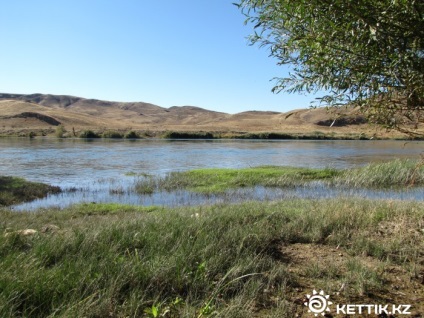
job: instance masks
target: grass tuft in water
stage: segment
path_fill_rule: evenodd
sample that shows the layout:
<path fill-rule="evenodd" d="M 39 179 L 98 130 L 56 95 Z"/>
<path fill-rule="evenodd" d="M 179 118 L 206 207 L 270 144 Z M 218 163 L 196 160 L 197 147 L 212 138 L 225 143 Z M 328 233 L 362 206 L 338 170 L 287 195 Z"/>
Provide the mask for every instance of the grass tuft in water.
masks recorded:
<path fill-rule="evenodd" d="M 337 185 L 342 185 L 350 187 L 381 187 L 379 188 L 390 187 L 421 186 L 424 185 L 424 161 L 406 160 L 397 159 L 389 162 L 381 163 L 372 163 L 360 168 L 354 168 L 346 170 L 334 179 L 334 183 Z"/>

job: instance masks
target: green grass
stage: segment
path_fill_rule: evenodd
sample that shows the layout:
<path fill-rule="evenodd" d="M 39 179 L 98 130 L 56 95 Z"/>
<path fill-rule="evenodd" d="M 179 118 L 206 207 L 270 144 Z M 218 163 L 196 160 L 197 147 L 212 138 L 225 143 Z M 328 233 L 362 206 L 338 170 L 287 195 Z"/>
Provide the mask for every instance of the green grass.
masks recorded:
<path fill-rule="evenodd" d="M 338 297 L 340 301 L 386 293 L 386 301 L 393 301 L 381 270 L 386 267 L 401 266 L 409 271 L 408 277 L 419 276 L 424 246 L 424 205 L 419 203 L 398 203 L 382 201 L 350 200 L 339 198 L 335 200 L 296 200 L 268 203 L 249 202 L 244 204 L 205 206 L 175 209 L 134 207 L 109 204 L 84 204 L 61 210 L 40 211 L 33 213 L 15 213 L 0 209 L 0 232 L 8 231 L 9 235 L 0 235 L 0 317 L 150 317 L 162 315 L 166 317 L 200 317 L 209 316 L 232 317 L 293 317 L 304 309 L 303 304 L 297 305 L 290 296 L 299 288 L 310 293 L 313 284 L 321 287 L 334 296 L 343 282 L 349 285 Z M 291 256 L 284 253 L 285 249 L 295 243 L 303 245 L 310 244 L 334 249 L 338 248 L 351 257 L 338 267 L 313 266 L 321 258 L 307 257 L 308 265 L 296 272 L 300 264 L 293 266 Z M 365 254 L 381 263 L 383 267 L 369 267 L 360 256 Z M 15 232 L 27 228 L 38 230 L 36 235 L 25 237 Z M 47 224 L 55 224 L 60 230 L 44 233 L 40 230 Z M 386 235 L 377 234 L 375 229 L 383 229 Z"/>
<path fill-rule="evenodd" d="M 29 201 L 47 196 L 50 193 L 57 193 L 61 191 L 59 187 L 56 187 L 41 183 L 29 182 L 24 179 L 15 177 L 5 176 L 0 176 L 0 206 L 6 206 L 23 202 Z"/>
<path fill-rule="evenodd" d="M 316 169 L 289 167 L 265 166 L 260 167 L 239 169 L 201 169 L 182 172 L 172 172 L 162 178 L 145 178 L 140 180 L 135 189 L 140 193 L 150 193 L 156 190 L 165 190 L 169 191 L 183 189 L 203 193 L 219 193 L 233 188 L 260 186 L 271 187 L 285 187 L 298 185 L 313 180 L 322 180 L 334 177 L 339 174 L 339 171 L 334 169 Z"/>
<path fill-rule="evenodd" d="M 0 207 L 0 317 L 283 317 L 308 316 L 300 299 L 316 288 L 324 289 L 336 303 L 412 303 L 418 293 L 424 294 L 424 275 L 424 203 L 414 202 L 336 198 L 328 200 L 310 200 L 296 199 L 277 202 L 252 202 L 183 208 L 142 207 L 114 204 L 80 204 L 61 210 L 54 209 L 17 213 Z M 279 167 L 262 167 L 242 169 L 205 169 L 172 173 L 163 178 L 144 177 L 140 192 L 182 189 L 207 193 L 223 192 L 227 189 L 260 185 L 267 187 L 300 185 L 313 180 L 323 180 L 337 186 L 374 187 L 423 185 L 423 171 L 420 161 L 397 160 L 389 163 L 372 164 L 361 168 L 344 170 Z M 24 179 L 1 177 L 0 189 L 9 194 L 27 189 Z M 37 233 L 31 236 L 22 236 L 23 229 L 35 229 Z M 32 191 L 23 191 L 26 200 Z"/>
<path fill-rule="evenodd" d="M 121 214 L 129 212 L 150 212 L 155 211 L 161 209 L 154 206 L 137 206 L 129 205 L 114 203 L 104 203 L 100 204 L 94 203 L 80 203 L 82 204 L 77 204 L 73 206 L 73 210 L 76 215 L 83 215 L 87 216 L 96 215 L 104 215 Z"/>
<path fill-rule="evenodd" d="M 150 194 L 156 191 L 173 191 L 182 189 L 205 194 L 222 193 L 231 189 L 259 186 L 268 187 L 292 187 L 306 185 L 309 181 L 319 180 L 331 186 L 341 186 L 353 188 L 401 188 L 424 185 L 424 162 L 413 160 L 395 160 L 384 163 L 372 163 L 363 167 L 340 170 L 328 168 L 318 169 L 277 166 L 266 166 L 238 169 L 224 169 L 216 168 L 195 170 L 179 172 L 172 172 L 163 177 L 145 176 L 136 183 L 135 190 L 141 194 Z"/>

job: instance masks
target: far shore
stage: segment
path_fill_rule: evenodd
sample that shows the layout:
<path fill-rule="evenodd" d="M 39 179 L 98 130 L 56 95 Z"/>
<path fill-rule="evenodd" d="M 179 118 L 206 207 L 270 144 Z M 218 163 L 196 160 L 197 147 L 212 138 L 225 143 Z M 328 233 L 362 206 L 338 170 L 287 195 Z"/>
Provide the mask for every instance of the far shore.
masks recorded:
<path fill-rule="evenodd" d="M 423 140 L 424 136 L 418 137 L 411 136 L 397 132 L 374 133 L 358 132 L 329 132 L 325 131 L 299 132 L 286 132 L 266 131 L 262 132 L 232 131 L 205 131 L 201 130 L 197 131 L 147 130 L 132 130 L 118 129 L 114 130 L 102 129 L 81 129 L 61 132 L 59 135 L 56 128 L 48 129 L 17 129 L 0 131 L 0 137 L 42 138 L 54 138 L 69 139 L 73 138 L 90 139 L 173 139 L 177 140 L 192 139 L 222 139 L 265 140 L 413 140 Z"/>

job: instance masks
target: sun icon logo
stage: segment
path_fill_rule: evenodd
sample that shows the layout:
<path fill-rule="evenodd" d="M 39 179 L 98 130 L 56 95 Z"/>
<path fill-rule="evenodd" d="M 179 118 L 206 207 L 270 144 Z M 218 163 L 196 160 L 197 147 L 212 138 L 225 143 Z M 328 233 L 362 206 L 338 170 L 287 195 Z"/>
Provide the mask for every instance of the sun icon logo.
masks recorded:
<path fill-rule="evenodd" d="M 313 290 L 313 294 L 311 295 L 306 295 L 307 299 L 309 300 L 303 304 L 309 308 L 308 312 L 310 312 L 317 316 L 320 314 L 323 316 L 325 315 L 325 312 L 329 312 L 330 310 L 328 306 L 332 304 L 332 303 L 329 299 L 330 295 L 325 295 L 325 293 L 322 289 L 319 293 L 315 290 Z"/>

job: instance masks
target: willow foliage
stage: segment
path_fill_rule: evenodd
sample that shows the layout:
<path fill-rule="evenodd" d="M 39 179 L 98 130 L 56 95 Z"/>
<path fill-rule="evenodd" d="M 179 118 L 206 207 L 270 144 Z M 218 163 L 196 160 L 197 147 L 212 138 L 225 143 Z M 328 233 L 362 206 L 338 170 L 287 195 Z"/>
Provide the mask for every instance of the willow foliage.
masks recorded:
<path fill-rule="evenodd" d="M 254 23 L 254 33 L 250 39 L 252 44 L 269 47 L 271 56 L 277 59 L 279 64 L 289 64 L 294 67 L 288 78 L 279 78 L 273 91 L 278 92 L 282 91 L 295 92 L 302 91 L 311 92 L 322 90 L 330 93 L 320 99 L 327 105 L 340 105 L 348 103 L 359 104 L 374 122 L 393 127 L 400 127 L 403 122 L 401 118 L 418 124 L 424 104 L 424 2 L 420 0 L 361 0 L 357 1 L 335 0 L 241 0 L 237 5 L 246 16 L 246 23 Z"/>

